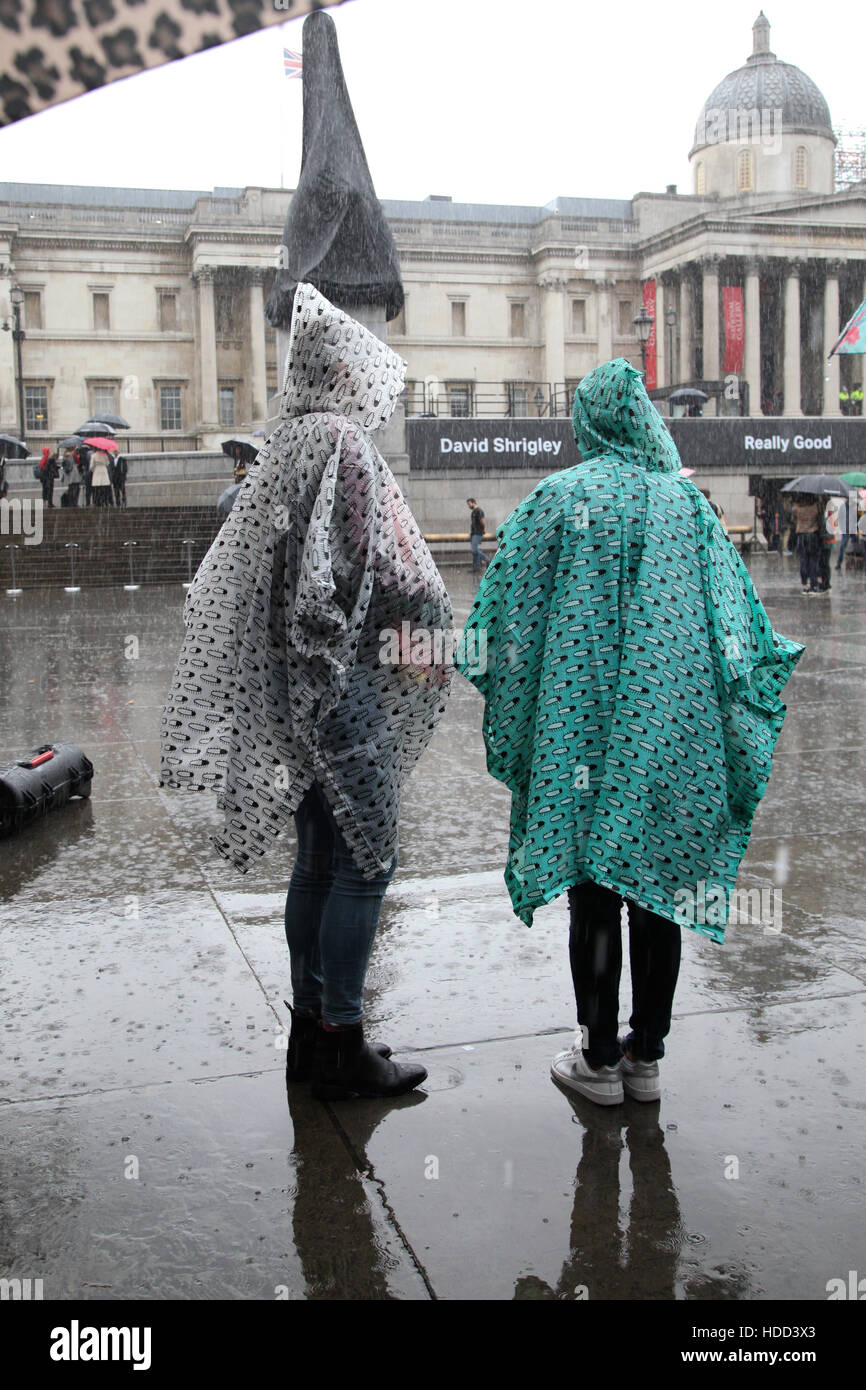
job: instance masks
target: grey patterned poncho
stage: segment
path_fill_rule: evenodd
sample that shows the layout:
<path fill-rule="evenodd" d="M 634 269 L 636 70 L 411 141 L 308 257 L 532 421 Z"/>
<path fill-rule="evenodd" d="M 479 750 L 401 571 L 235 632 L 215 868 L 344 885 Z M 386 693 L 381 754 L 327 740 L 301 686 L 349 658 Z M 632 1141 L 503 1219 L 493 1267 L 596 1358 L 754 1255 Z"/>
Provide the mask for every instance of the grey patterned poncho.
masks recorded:
<path fill-rule="evenodd" d="M 367 434 L 389 420 L 403 385 L 405 363 L 358 323 L 303 282 L 296 292 L 280 422 L 253 463 L 232 510 L 196 574 L 183 611 L 187 631 L 161 722 L 161 785 L 186 790 L 217 786 L 226 826 L 213 840 L 219 852 L 244 873 L 282 831 L 313 780 L 320 783 L 357 864 L 366 878 L 387 870 L 395 854 L 402 782 L 422 754 L 444 710 L 453 674 L 452 613 L 445 586 L 392 473 Z"/>

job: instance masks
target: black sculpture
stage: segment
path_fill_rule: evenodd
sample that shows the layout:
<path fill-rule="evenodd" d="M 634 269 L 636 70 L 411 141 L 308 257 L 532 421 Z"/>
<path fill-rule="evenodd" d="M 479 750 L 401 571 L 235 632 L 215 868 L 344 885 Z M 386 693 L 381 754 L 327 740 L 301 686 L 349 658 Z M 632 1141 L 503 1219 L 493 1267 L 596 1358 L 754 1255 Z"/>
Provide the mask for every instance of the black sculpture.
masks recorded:
<path fill-rule="evenodd" d="M 286 329 L 290 324 L 295 289 L 299 280 L 313 284 L 326 298 L 343 308 L 358 305 L 384 306 L 386 321 L 398 316 L 404 297 L 396 246 L 374 189 L 341 68 L 335 24 L 322 10 L 310 14 L 303 27 L 303 142 L 300 178 L 287 214 L 280 265 L 265 313 L 270 325 Z"/>

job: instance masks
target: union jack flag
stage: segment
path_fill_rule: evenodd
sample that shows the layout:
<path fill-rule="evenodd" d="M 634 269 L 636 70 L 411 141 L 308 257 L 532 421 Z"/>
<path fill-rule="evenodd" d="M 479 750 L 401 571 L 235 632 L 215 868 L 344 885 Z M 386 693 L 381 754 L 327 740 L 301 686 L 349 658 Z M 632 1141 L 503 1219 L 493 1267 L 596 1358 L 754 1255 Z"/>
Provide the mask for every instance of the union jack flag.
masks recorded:
<path fill-rule="evenodd" d="M 302 77 L 302 55 L 284 47 L 284 67 L 285 75 L 289 78 L 298 78 Z"/>

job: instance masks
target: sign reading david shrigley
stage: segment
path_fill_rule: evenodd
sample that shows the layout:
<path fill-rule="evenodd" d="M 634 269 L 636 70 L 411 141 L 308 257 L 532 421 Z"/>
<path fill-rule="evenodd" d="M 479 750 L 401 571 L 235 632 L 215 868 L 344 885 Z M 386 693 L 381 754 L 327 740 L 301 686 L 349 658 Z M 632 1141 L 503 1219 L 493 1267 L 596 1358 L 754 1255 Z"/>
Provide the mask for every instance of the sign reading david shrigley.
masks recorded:
<path fill-rule="evenodd" d="M 534 472 L 548 473 L 572 466 L 579 461 L 570 420 L 562 418 L 546 419 L 460 419 L 407 419 L 407 448 L 412 470 L 465 470 L 470 472 L 521 469 Z"/>

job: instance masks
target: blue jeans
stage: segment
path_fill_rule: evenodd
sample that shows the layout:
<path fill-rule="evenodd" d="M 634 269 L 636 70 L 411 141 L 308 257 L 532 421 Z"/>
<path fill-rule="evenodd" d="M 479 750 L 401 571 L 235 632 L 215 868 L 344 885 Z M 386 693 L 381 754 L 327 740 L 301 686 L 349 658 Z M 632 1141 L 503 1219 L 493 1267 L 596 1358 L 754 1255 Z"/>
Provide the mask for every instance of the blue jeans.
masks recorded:
<path fill-rule="evenodd" d="M 290 957 L 294 1008 L 319 1015 L 331 1025 L 353 1025 L 363 1018 L 363 993 L 365 976 L 384 894 L 397 866 L 397 855 L 387 872 L 365 880 L 352 857 L 321 788 L 314 782 L 295 811 L 298 851 L 286 899 L 285 928 Z"/>
<path fill-rule="evenodd" d="M 483 552 L 481 548 L 484 537 L 480 534 L 471 534 L 470 541 L 473 558 L 473 572 L 480 572 L 482 565 L 481 563 L 483 559 L 484 565 L 489 564 L 489 559 Z"/>

